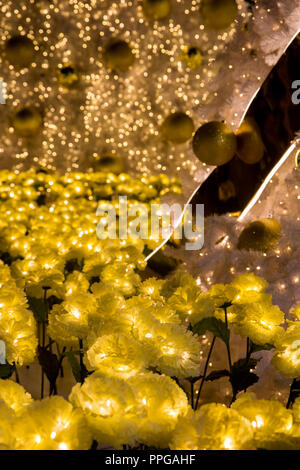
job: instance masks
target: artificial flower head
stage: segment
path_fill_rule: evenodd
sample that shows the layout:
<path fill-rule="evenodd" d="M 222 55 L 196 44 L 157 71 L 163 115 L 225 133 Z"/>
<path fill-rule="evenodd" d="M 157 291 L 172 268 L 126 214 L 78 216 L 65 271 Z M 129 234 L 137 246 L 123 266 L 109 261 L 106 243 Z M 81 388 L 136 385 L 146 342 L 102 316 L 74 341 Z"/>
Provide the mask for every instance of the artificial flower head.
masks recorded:
<path fill-rule="evenodd" d="M 179 419 L 170 444 L 171 450 L 238 450 L 253 449 L 253 445 L 252 441 L 253 435 L 253 431 L 250 422 L 235 410 L 226 407 L 225 405 L 213 403 L 209 403 L 200 407 L 196 412 L 190 410 L 186 416 Z"/>
<path fill-rule="evenodd" d="M 76 384 L 72 390 L 69 399 L 74 406 L 83 410 L 86 417 L 94 439 L 104 444 L 112 445 L 114 448 L 119 449 L 125 444 L 133 445 L 136 439 L 138 426 L 137 425 L 138 417 L 136 414 L 136 396 L 131 386 L 125 380 L 96 372 L 89 376 L 82 385 Z"/>
<path fill-rule="evenodd" d="M 56 396 L 51 396 L 40 401 L 36 401 L 29 405 L 21 416 L 16 419 L 15 426 L 16 439 L 15 450 L 86 450 L 90 448 L 91 444 L 91 436 L 84 416 L 81 410 L 72 408 L 74 407 L 62 397 Z"/>

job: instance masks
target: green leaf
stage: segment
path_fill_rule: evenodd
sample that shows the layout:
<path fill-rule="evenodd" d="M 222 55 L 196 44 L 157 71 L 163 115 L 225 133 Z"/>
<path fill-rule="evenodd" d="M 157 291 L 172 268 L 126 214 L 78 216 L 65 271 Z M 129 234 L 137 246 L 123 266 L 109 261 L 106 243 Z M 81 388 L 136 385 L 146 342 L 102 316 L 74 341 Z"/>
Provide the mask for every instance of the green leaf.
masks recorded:
<path fill-rule="evenodd" d="M 82 378 L 80 365 L 74 353 L 75 352 L 66 352 L 65 355 L 67 357 L 71 367 L 73 375 L 76 381 L 80 383 Z"/>
<path fill-rule="evenodd" d="M 47 348 L 39 346 L 38 349 L 38 356 L 39 362 L 43 369 L 51 385 L 51 387 L 55 388 L 56 381 L 58 376 L 60 367 L 59 362 L 57 356 L 47 349 Z"/>
<path fill-rule="evenodd" d="M 219 370 L 213 371 L 208 375 L 207 376 L 205 380 L 208 381 L 212 381 L 217 380 L 221 378 L 230 376 L 230 372 L 229 371 L 224 369 L 225 370 Z"/>
<path fill-rule="evenodd" d="M 230 336 L 230 332 L 225 323 L 218 319 L 214 317 L 207 317 L 202 320 L 195 325 L 192 329 L 192 331 L 200 336 L 204 334 L 205 334 L 206 331 L 210 331 L 214 336 L 219 337 L 225 344 L 230 341 L 229 340 Z"/>
<path fill-rule="evenodd" d="M 32 297 L 28 297 L 28 302 L 30 310 L 32 311 L 36 321 L 41 322 L 46 322 L 48 312 L 47 311 L 47 307 L 45 304 L 43 299 L 39 299 Z"/>
<path fill-rule="evenodd" d="M 270 344 L 259 345 L 254 343 L 250 340 L 250 352 L 251 354 L 259 351 L 265 350 L 269 350 L 274 349 L 274 345 Z"/>
<path fill-rule="evenodd" d="M 249 371 L 255 368 L 260 359 L 256 359 L 250 358 L 249 360 L 245 359 L 241 359 L 236 362 L 232 365 L 232 368 L 230 376 L 230 380 L 235 396 L 239 392 L 245 390 L 249 387 L 257 382 L 259 378 L 256 374 Z"/>
<path fill-rule="evenodd" d="M 1 364 L 0 367 L 0 378 L 2 379 L 6 379 L 10 378 L 13 372 L 14 368 L 14 367 L 7 363 L 5 364 Z"/>
<path fill-rule="evenodd" d="M 295 400 L 300 396 L 300 380 L 298 380 L 294 379 L 291 385 L 290 389 L 290 393 L 288 401 L 287 408 L 294 404 Z"/>

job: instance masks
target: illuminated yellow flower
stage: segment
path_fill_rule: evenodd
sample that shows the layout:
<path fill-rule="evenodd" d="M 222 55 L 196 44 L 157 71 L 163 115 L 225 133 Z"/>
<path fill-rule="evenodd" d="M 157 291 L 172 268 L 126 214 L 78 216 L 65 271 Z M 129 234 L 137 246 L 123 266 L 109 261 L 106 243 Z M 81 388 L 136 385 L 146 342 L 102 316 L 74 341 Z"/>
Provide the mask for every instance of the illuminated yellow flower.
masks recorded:
<path fill-rule="evenodd" d="M 94 313 L 97 307 L 96 305 L 96 301 L 90 293 L 80 293 L 82 294 L 68 296 L 65 301 L 58 305 L 54 305 L 49 316 L 49 326 L 48 331 L 51 338 L 57 341 L 61 344 L 70 345 L 74 343 L 74 338 L 80 338 L 82 339 L 86 337 L 88 332 L 88 315 Z"/>
<path fill-rule="evenodd" d="M 194 335 L 183 326 L 167 324 L 163 324 L 157 329 L 154 337 L 149 339 L 149 344 L 153 343 L 153 345 L 156 350 L 157 358 L 155 362 L 156 367 L 162 372 L 170 376 L 174 376 L 180 378 L 190 377 L 199 375 L 199 368 L 201 347 L 198 336 Z"/>
<path fill-rule="evenodd" d="M 256 447 L 264 448 L 268 448 L 268 442 L 276 441 L 281 434 L 287 433 L 291 430 L 293 423 L 293 416 L 291 411 L 286 409 L 283 404 L 275 400 L 270 400 L 256 399 L 255 394 L 245 393 L 233 403 L 232 408 L 249 420 L 254 432 L 254 440 Z"/>
<path fill-rule="evenodd" d="M 95 311 L 93 313 L 89 313 L 89 319 L 99 320 L 100 318 L 104 320 L 114 320 L 115 316 L 119 314 L 119 310 L 125 306 L 125 300 L 123 296 L 118 290 L 111 287 L 103 283 L 95 283 L 91 285 L 91 290 L 96 301 L 97 306 Z"/>
<path fill-rule="evenodd" d="M 247 273 L 236 277 L 230 284 L 239 291 L 232 302 L 236 303 L 240 304 L 245 303 L 255 302 L 260 300 L 260 294 L 264 292 L 269 284 L 262 278 L 251 273 Z"/>
<path fill-rule="evenodd" d="M 88 428 L 86 420 L 82 412 L 78 409 L 74 409 L 70 403 L 58 396 L 51 396 L 40 401 L 36 401 L 29 405 L 21 416 L 17 418 L 14 425 L 14 429 L 16 438 L 15 449 L 18 450 L 86 450 L 90 448 L 91 444 L 91 435 Z"/>
<path fill-rule="evenodd" d="M 134 391 L 127 381 L 120 378 L 113 377 L 96 372 L 89 376 L 82 385 L 76 384 L 72 390 L 69 399 L 74 406 L 81 408 L 84 412 L 86 417 L 94 439 L 104 444 L 112 445 L 115 449 L 120 449 L 124 444 L 133 445 L 136 439 L 138 430 L 138 419 L 136 406 L 137 402 L 136 396 Z"/>
<path fill-rule="evenodd" d="M 253 430 L 250 422 L 235 410 L 228 408 L 223 404 L 209 403 L 211 404 L 202 405 L 200 409 L 195 412 L 190 410 L 187 416 L 179 419 L 170 444 L 171 450 L 238 450 L 253 449 Z"/>
<path fill-rule="evenodd" d="M 167 299 L 172 296 L 179 287 L 184 287 L 197 286 L 195 279 L 189 274 L 183 271 L 176 271 L 171 277 L 166 280 L 162 288 L 161 293 L 166 299 Z"/>
<path fill-rule="evenodd" d="M 190 286 L 180 287 L 176 289 L 175 293 L 168 299 L 168 303 L 171 307 L 175 309 L 182 319 L 188 318 L 189 322 L 194 325 L 201 320 L 206 317 L 211 317 L 214 313 L 215 307 L 212 298 L 205 294 L 201 292 L 198 286 L 192 285 Z"/>
<path fill-rule="evenodd" d="M 294 324 L 290 325 L 285 332 L 281 332 L 283 333 L 275 340 L 275 348 L 274 355 L 272 360 L 272 364 L 283 374 L 289 377 L 295 378 L 300 375 L 300 323 L 294 322 Z"/>
<path fill-rule="evenodd" d="M 272 304 L 270 295 L 262 294 L 262 301 L 247 304 L 237 305 L 232 309 L 236 315 L 234 322 L 234 331 L 238 334 L 244 337 L 248 337 L 256 344 L 274 344 L 278 336 L 282 334 L 283 330 L 280 325 L 284 322 L 284 314 L 280 310 L 278 306 Z"/>
<path fill-rule="evenodd" d="M 235 287 L 229 284 L 226 285 L 222 284 L 214 284 L 211 288 L 207 293 L 212 299 L 214 302 L 216 308 L 221 307 L 224 305 L 233 303 L 235 299 L 239 292 L 239 290 Z"/>
<path fill-rule="evenodd" d="M 163 286 L 165 281 L 160 279 L 152 278 L 150 278 L 141 283 L 141 284 L 139 288 L 139 293 L 155 300 L 160 300 L 161 298 L 161 290 Z"/>
<path fill-rule="evenodd" d="M 21 414 L 27 406 L 31 404 L 33 400 L 30 394 L 20 385 L 13 381 L 8 379 L 4 380 L 0 379 L 0 403 L 3 402 L 9 408 L 14 411 L 15 415 Z"/>
<path fill-rule="evenodd" d="M 149 373 L 134 375 L 127 381 L 134 391 L 138 405 L 141 411 L 141 417 L 137 416 L 136 421 L 139 427 L 137 437 L 137 441 L 145 444 L 149 446 L 154 446 L 160 448 L 167 448 L 170 440 L 170 436 L 175 427 L 178 417 L 186 415 L 188 408 L 188 404 L 186 396 L 183 390 L 177 385 L 175 381 L 164 375 L 159 375 L 148 372 Z"/>
<path fill-rule="evenodd" d="M 86 278 L 84 274 L 78 271 L 74 271 L 74 272 L 68 275 L 64 283 L 64 293 L 65 297 L 75 294 L 86 293 L 89 287 L 89 282 L 87 278 Z"/>
<path fill-rule="evenodd" d="M 291 313 L 295 316 L 296 316 L 297 319 L 300 320 L 300 305 L 299 305 L 295 307 Z"/>
<path fill-rule="evenodd" d="M 12 410 L 7 407 L 4 403 L 0 401 L 0 450 L 13 450 L 15 442 L 13 428 L 15 416 Z"/>
<path fill-rule="evenodd" d="M 9 314 L 1 313 L 0 316 L 0 339 L 5 342 L 6 350 L 6 359 L 11 364 L 15 363 L 18 365 L 27 365 L 33 362 L 36 355 L 37 341 L 36 323 L 32 313 L 26 309 L 18 309 L 17 319 L 13 317 L 17 310 L 15 309 L 9 312 Z"/>
<path fill-rule="evenodd" d="M 149 364 L 150 357 L 147 353 L 147 349 L 132 336 L 127 336 L 120 334 L 112 334 L 99 337 L 93 345 L 87 350 L 87 358 L 91 369 L 97 369 L 101 372 L 126 378 L 139 372 L 146 368 Z"/>
<path fill-rule="evenodd" d="M 109 284 L 114 287 L 118 289 L 123 295 L 128 296 L 134 295 L 140 283 L 140 279 L 139 275 L 135 273 L 133 268 L 129 267 L 124 263 L 120 262 L 115 262 L 115 263 L 104 268 L 101 274 L 101 280 L 105 283 Z"/>

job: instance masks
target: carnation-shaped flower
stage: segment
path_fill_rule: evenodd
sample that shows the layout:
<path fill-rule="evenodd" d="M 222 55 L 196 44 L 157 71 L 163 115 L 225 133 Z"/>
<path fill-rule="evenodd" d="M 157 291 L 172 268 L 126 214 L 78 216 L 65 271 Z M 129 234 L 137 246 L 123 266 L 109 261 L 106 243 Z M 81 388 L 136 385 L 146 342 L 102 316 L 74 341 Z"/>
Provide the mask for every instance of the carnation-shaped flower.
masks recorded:
<path fill-rule="evenodd" d="M 235 288 L 240 292 L 236 295 L 234 299 L 234 303 L 246 303 L 255 302 L 260 300 L 260 294 L 264 292 L 269 284 L 262 278 L 258 276 L 254 275 L 254 273 L 247 273 L 238 276 L 232 281 L 230 285 Z"/>
<path fill-rule="evenodd" d="M 175 309 L 171 307 L 171 305 L 165 303 L 164 299 L 162 297 L 161 300 L 157 301 L 152 301 L 152 307 L 149 311 L 153 317 L 161 323 L 177 324 L 177 325 L 181 324 L 181 320 Z"/>
<path fill-rule="evenodd" d="M 133 445 L 137 438 L 138 434 L 137 398 L 133 389 L 125 380 L 96 372 L 87 377 L 82 385 L 76 384 L 72 389 L 69 399 L 74 406 L 83 410 L 86 417 L 94 439 L 103 444 L 110 445 L 119 450 L 124 444 Z"/>
<path fill-rule="evenodd" d="M 94 299 L 95 297 L 97 307 L 93 312 L 89 314 L 89 319 L 102 320 L 113 320 L 115 316 L 119 315 L 119 310 L 125 306 L 125 300 L 123 296 L 118 290 L 111 287 L 110 286 L 100 282 L 101 283 L 92 283 L 91 289 Z"/>
<path fill-rule="evenodd" d="M 235 298 L 239 294 L 239 290 L 235 287 L 229 284 L 214 284 L 211 288 L 207 293 L 211 298 L 213 301 L 216 308 L 224 306 L 227 306 L 234 302 Z"/>
<path fill-rule="evenodd" d="M 53 307 L 49 315 L 48 335 L 60 345 L 72 347 L 78 345 L 78 339 L 85 339 L 88 333 L 88 318 L 86 310 L 80 310 L 74 304 L 71 308 L 71 304 L 68 305 L 68 311 L 63 304 L 56 305 L 53 306 Z"/>
<path fill-rule="evenodd" d="M 13 426 L 14 425 L 15 415 L 13 411 L 8 407 L 0 399 L 0 450 L 13 450 L 15 442 Z"/>
<path fill-rule="evenodd" d="M 133 389 L 135 394 L 138 405 L 141 410 L 142 416 L 136 419 L 139 427 L 137 438 L 138 442 L 142 442 L 146 445 L 161 448 L 167 448 L 169 443 L 171 434 L 175 427 L 179 417 L 186 415 L 188 408 L 188 404 L 186 395 L 182 389 L 178 386 L 174 380 L 164 375 L 160 375 L 149 372 L 148 373 L 138 374 L 129 378 L 128 383 Z"/>
<path fill-rule="evenodd" d="M 63 286 L 64 290 L 64 297 L 68 297 L 75 294 L 76 295 L 83 293 L 86 293 L 89 287 L 89 282 L 85 275 L 81 272 L 75 270 L 74 272 L 68 275 L 65 281 Z"/>
<path fill-rule="evenodd" d="M 170 445 L 171 450 L 240 450 L 253 449 L 253 431 L 250 422 L 235 410 L 228 408 L 222 404 L 210 403 L 201 406 L 199 410 L 195 411 L 190 410 L 188 414 L 184 417 L 179 418 Z"/>
<path fill-rule="evenodd" d="M 14 363 L 19 366 L 31 364 L 36 356 L 37 340 L 36 323 L 32 313 L 30 310 L 21 308 L 22 309 L 12 309 L 18 312 L 17 318 L 14 318 L 13 312 L 6 312 L 4 311 L 0 313 L 0 339 L 5 342 L 6 352 L 6 358 L 10 365 Z"/>
<path fill-rule="evenodd" d="M 235 332 L 243 337 L 249 337 L 253 343 L 261 345 L 268 344 L 274 344 L 276 338 L 282 334 L 283 329 L 280 325 L 284 322 L 284 313 L 280 310 L 278 306 L 272 304 L 270 295 L 262 294 L 262 299 L 258 302 L 251 303 L 247 304 L 237 305 L 233 308 L 235 312 L 236 316 L 234 320 L 234 328 Z"/>
<path fill-rule="evenodd" d="M 58 396 L 51 396 L 40 401 L 36 401 L 27 407 L 23 414 L 16 419 L 14 428 L 16 437 L 15 450 L 86 450 L 90 448 L 92 442 L 90 432 L 84 415 L 81 410 L 72 408 L 74 407 L 62 397 Z"/>
<path fill-rule="evenodd" d="M 300 320 L 300 305 L 297 306 L 291 311 L 292 315 L 293 315 L 298 319 L 296 320 Z"/>
<path fill-rule="evenodd" d="M 172 296 L 179 287 L 197 286 L 195 279 L 189 274 L 186 272 L 182 271 L 178 270 L 180 271 L 177 271 L 172 275 L 165 281 L 161 290 L 161 294 L 167 299 Z"/>
<path fill-rule="evenodd" d="M 0 260 L 0 287 L 2 287 L 6 285 L 7 283 L 12 282 L 13 282 L 13 280 L 11 276 L 11 272 L 9 266 L 5 264 L 4 264 L 2 260 Z"/>
<path fill-rule="evenodd" d="M 173 295 L 168 299 L 168 303 L 171 307 L 175 309 L 180 316 L 182 320 L 188 319 L 191 324 L 194 325 L 198 322 L 204 318 L 212 316 L 214 314 L 215 306 L 213 301 L 211 297 L 206 294 L 202 293 L 198 286 L 194 285 L 177 288 Z"/>
<path fill-rule="evenodd" d="M 139 295 L 126 300 L 125 305 L 120 311 L 117 321 L 118 327 L 123 329 L 123 331 L 133 332 L 136 338 L 140 340 L 147 338 L 152 338 L 156 329 L 160 326 L 160 322 L 153 315 L 153 301 L 149 298 Z"/>
<path fill-rule="evenodd" d="M 162 324 L 156 331 L 156 335 L 152 338 L 149 339 L 149 343 L 152 343 L 156 350 L 157 358 L 155 362 L 156 367 L 162 372 L 172 377 L 183 378 L 197 376 L 199 372 L 199 368 L 201 345 L 198 336 L 194 335 L 182 325 Z"/>
<path fill-rule="evenodd" d="M 6 380 L 0 379 L 0 403 L 3 403 L 9 408 L 17 415 L 21 414 L 25 409 L 29 405 L 33 402 L 31 395 L 19 384 L 11 380 L 7 379 Z"/>
<path fill-rule="evenodd" d="M 46 261 L 43 267 L 37 258 L 37 260 L 31 259 L 26 259 L 24 260 L 18 260 L 13 263 L 11 267 L 13 276 L 19 281 L 18 285 L 23 287 L 29 296 L 37 298 L 43 298 L 45 294 L 45 289 L 48 291 L 47 294 L 60 296 L 64 278 L 62 271 L 54 267 L 53 269 L 49 263 L 49 269 Z"/>
<path fill-rule="evenodd" d="M 126 378 L 144 370 L 149 364 L 151 362 L 147 349 L 131 335 L 130 336 L 116 333 L 115 334 L 107 335 L 99 337 L 93 345 L 88 349 L 87 354 L 88 363 L 91 369 L 95 369 L 107 374 L 118 376 L 122 378 Z"/>
<path fill-rule="evenodd" d="M 119 290 L 123 295 L 128 296 L 134 295 L 140 283 L 140 279 L 139 275 L 134 272 L 134 269 L 123 262 L 114 262 L 113 264 L 106 266 L 103 270 L 101 274 L 101 280 L 105 283 L 109 284 Z"/>
<path fill-rule="evenodd" d="M 250 422 L 254 432 L 254 440 L 256 447 L 264 448 L 268 448 L 268 442 L 276 441 L 279 435 L 290 432 L 293 424 L 293 416 L 291 411 L 286 409 L 282 403 L 276 400 L 272 400 L 256 399 L 256 395 L 249 393 L 245 393 L 238 398 L 232 405 L 232 408 L 236 410 L 241 415 L 248 419 Z"/>
<path fill-rule="evenodd" d="M 153 277 L 147 279 L 140 284 L 139 289 L 139 293 L 154 300 L 160 300 L 162 299 L 161 295 L 161 291 L 165 281 L 161 279 L 157 279 Z"/>
<path fill-rule="evenodd" d="M 275 347 L 274 355 L 272 360 L 272 364 L 283 374 L 294 379 L 300 375 L 300 322 L 291 322 L 286 331 L 282 332 L 282 334 L 277 337 L 274 343 Z"/>

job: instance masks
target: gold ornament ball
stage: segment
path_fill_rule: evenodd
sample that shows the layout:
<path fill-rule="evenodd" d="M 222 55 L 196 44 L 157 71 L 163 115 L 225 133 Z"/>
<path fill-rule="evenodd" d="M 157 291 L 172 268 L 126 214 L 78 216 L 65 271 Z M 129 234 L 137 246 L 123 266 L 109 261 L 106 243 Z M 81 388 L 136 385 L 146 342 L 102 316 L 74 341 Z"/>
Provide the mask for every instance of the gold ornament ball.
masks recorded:
<path fill-rule="evenodd" d="M 33 61 L 35 56 L 35 52 L 34 45 L 32 40 L 26 36 L 20 36 L 13 36 L 6 42 L 5 47 L 4 53 L 6 58 L 13 66 L 18 67 L 26 67 L 30 65 Z"/>
<path fill-rule="evenodd" d="M 260 161 L 263 157 L 265 150 L 259 127 L 258 126 L 254 119 L 250 117 L 246 117 L 242 123 L 240 127 L 236 133 L 237 139 L 237 155 L 244 163 L 249 164 L 254 164 Z"/>
<path fill-rule="evenodd" d="M 23 137 L 29 137 L 33 136 L 40 130 L 42 123 L 42 119 L 41 115 L 39 111 L 33 107 L 24 107 L 17 110 L 14 114 L 12 118 L 12 124 L 16 133 Z"/>
<path fill-rule="evenodd" d="M 106 46 L 103 53 L 103 57 L 105 65 L 108 69 L 113 71 L 120 72 L 125 72 L 134 64 L 135 57 L 129 44 L 122 40 L 115 39 L 109 42 Z"/>
<path fill-rule="evenodd" d="M 204 24 L 208 29 L 219 30 L 223 30 L 228 28 L 232 24 L 235 19 L 237 15 L 238 11 L 236 0 L 202 0 L 200 6 L 200 13 Z"/>
<path fill-rule="evenodd" d="M 97 171 L 114 173 L 117 174 L 123 172 L 124 168 L 123 160 L 122 159 L 119 155 L 110 153 L 105 153 L 101 155 L 96 157 L 95 165 L 94 165 Z"/>
<path fill-rule="evenodd" d="M 172 9 L 172 1 L 170 0 L 144 0 L 143 3 L 142 8 L 143 6 L 143 12 L 146 17 L 151 20 L 163 20 L 167 18 L 170 14 Z"/>
<path fill-rule="evenodd" d="M 252 250 L 265 252 L 274 247 L 279 238 L 281 231 L 281 226 L 278 220 L 271 218 L 265 218 L 252 222 L 245 226 L 239 237 L 238 244 L 238 249 Z"/>
<path fill-rule="evenodd" d="M 79 77 L 77 72 L 75 68 L 71 65 L 66 65 L 60 68 L 59 68 L 57 73 L 58 77 L 58 81 L 59 85 L 65 88 L 71 88 L 77 84 L 79 80 Z"/>
<path fill-rule="evenodd" d="M 161 128 L 161 132 L 163 139 L 171 142 L 177 144 L 183 143 L 191 139 L 194 131 L 194 124 L 192 119 L 186 114 L 182 112 L 176 112 L 167 116 L 163 123 Z"/>
<path fill-rule="evenodd" d="M 223 122 L 215 121 L 211 121 L 201 126 L 196 132 L 193 139 L 193 150 L 195 154 L 200 161 L 209 165 L 215 165 L 217 166 L 222 165 L 230 161 L 234 156 L 236 152 L 237 146 L 236 136 L 231 128 Z"/>

